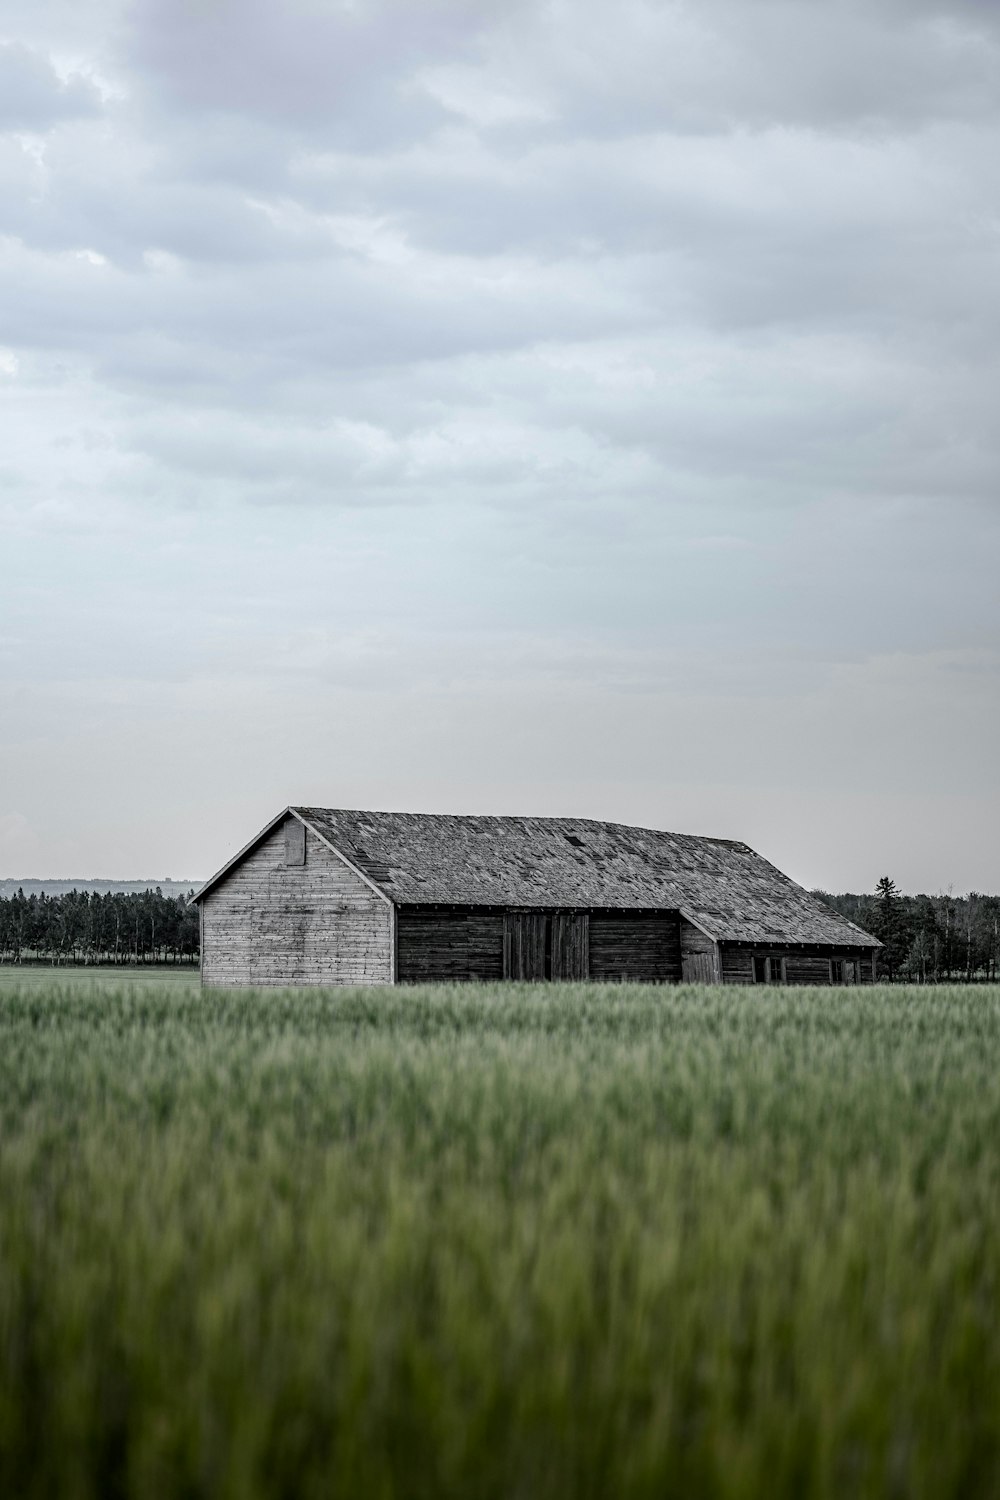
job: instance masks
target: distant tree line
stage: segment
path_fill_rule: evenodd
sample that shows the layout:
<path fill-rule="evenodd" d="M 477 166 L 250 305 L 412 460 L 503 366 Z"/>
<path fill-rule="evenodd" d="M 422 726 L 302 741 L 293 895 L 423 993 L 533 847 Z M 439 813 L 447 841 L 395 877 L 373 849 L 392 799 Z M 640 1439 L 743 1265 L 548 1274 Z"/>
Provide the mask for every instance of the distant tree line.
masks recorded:
<path fill-rule="evenodd" d="M 814 893 L 820 900 L 879 939 L 884 945 L 877 955 L 878 978 L 923 983 L 984 980 L 997 981 L 1000 964 L 1000 897 L 971 892 L 964 896 L 948 894 L 907 896 L 901 893 L 892 878 L 884 876 L 871 895 Z"/>
<path fill-rule="evenodd" d="M 17 963 L 36 961 L 58 964 L 106 964 L 197 963 L 199 955 L 199 910 L 185 897 L 164 896 L 159 888 L 154 891 L 101 893 L 74 891 L 50 897 L 43 893 L 27 896 L 20 890 L 12 897 L 0 899 L 0 962 Z"/>
<path fill-rule="evenodd" d="M 199 956 L 199 915 L 188 897 L 165 896 L 158 887 L 155 891 L 101 893 L 74 891 L 54 896 L 18 893 L 0 900 L 0 962 L 17 963 L 36 961 L 58 964 L 110 964 L 197 963 Z M 879 938 L 884 945 L 878 955 L 878 978 L 924 983 L 987 980 L 996 981 L 1000 975 L 1000 897 L 975 893 L 904 896 L 890 877 L 882 877 L 872 894 L 813 892 L 825 904 Z"/>

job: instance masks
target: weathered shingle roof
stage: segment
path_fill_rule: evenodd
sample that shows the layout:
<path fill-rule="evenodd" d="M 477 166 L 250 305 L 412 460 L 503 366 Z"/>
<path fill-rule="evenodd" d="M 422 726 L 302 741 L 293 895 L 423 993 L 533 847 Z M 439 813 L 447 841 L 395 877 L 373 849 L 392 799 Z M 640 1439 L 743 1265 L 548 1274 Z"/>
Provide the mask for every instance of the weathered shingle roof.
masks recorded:
<path fill-rule="evenodd" d="M 875 939 L 822 904 L 743 843 L 582 819 L 472 816 L 375 812 L 299 807 L 292 810 L 341 853 L 397 904 L 446 903 L 495 906 L 665 908 L 681 910 L 715 938 L 728 941 L 876 945 Z"/>

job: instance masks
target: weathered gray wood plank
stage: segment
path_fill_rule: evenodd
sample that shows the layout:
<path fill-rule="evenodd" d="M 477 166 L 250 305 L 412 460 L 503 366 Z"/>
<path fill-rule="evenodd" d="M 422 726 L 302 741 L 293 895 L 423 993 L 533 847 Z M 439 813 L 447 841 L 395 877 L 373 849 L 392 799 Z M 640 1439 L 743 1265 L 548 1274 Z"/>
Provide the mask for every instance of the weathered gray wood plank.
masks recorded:
<path fill-rule="evenodd" d="M 297 820 L 290 819 L 271 834 L 203 900 L 202 980 L 205 985 L 248 986 L 391 983 L 392 979 L 391 907 Z M 298 834 L 287 832 L 289 822 L 302 831 L 304 863 L 288 863 L 288 852 L 296 853 Z"/>

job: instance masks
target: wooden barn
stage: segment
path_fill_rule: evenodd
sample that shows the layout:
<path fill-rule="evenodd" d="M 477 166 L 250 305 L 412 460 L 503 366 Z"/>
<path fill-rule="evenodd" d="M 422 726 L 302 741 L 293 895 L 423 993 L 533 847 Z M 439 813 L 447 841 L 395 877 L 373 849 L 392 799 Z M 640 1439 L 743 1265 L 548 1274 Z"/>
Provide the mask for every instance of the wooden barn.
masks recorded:
<path fill-rule="evenodd" d="M 200 890 L 203 983 L 210 986 L 370 984 L 479 979 L 826 984 L 872 983 L 877 940 L 823 905 L 743 843 L 580 819 L 431 815 L 294 807 L 280 813 Z"/>

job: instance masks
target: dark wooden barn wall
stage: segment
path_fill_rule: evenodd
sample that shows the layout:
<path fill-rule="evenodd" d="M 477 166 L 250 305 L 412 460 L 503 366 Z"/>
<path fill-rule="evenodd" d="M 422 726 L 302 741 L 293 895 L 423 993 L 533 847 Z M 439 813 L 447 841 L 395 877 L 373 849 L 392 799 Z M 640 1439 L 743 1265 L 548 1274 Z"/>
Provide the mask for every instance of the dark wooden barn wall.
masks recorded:
<path fill-rule="evenodd" d="M 551 916 L 549 934 L 549 976 L 555 980 L 586 980 L 590 973 L 590 917 L 588 913 L 558 913 Z"/>
<path fill-rule="evenodd" d="M 504 923 L 503 973 L 505 978 L 534 981 L 546 979 L 572 981 L 586 980 L 589 976 L 589 914 L 585 912 L 564 912 L 510 911 L 505 914 Z"/>
<path fill-rule="evenodd" d="M 824 955 L 790 951 L 785 957 L 785 982 L 794 985 L 829 985 L 831 981 L 831 969 L 830 960 L 833 955 L 828 953 Z"/>
<path fill-rule="evenodd" d="M 590 920 L 590 979 L 604 981 L 676 982 L 681 978 L 681 956 L 677 914 L 665 912 L 657 913 L 617 911 L 592 913 Z"/>
<path fill-rule="evenodd" d="M 679 937 L 681 957 L 681 970 L 683 981 L 698 983 L 718 983 L 720 976 L 718 950 L 716 942 L 682 917 L 679 924 Z"/>
<path fill-rule="evenodd" d="M 753 984 L 753 956 L 771 954 L 785 957 L 785 982 L 794 985 L 830 985 L 830 958 L 851 959 L 859 965 L 859 983 L 872 983 L 871 950 L 856 949 L 821 945 L 809 946 L 790 946 L 779 944 L 745 946 L 722 944 L 721 949 L 723 983 Z"/>
<path fill-rule="evenodd" d="M 469 908 L 401 907 L 397 911 L 397 975 L 400 982 L 428 982 L 441 979 L 582 978 L 604 981 L 670 982 L 680 979 L 681 970 L 677 915 L 643 912 L 531 913 Z"/>
<path fill-rule="evenodd" d="M 720 947 L 722 979 L 723 983 L 750 984 L 754 982 L 753 965 L 753 949 L 745 947 L 735 947 L 723 944 Z M 761 951 L 779 953 L 784 950 L 775 948 Z"/>
<path fill-rule="evenodd" d="M 477 979 L 498 980 L 503 979 L 504 933 L 504 916 L 502 911 L 408 907 L 397 908 L 397 976 L 400 982 Z"/>
<path fill-rule="evenodd" d="M 507 912 L 504 919 L 503 942 L 503 977 L 518 980 L 540 980 L 546 978 L 547 947 L 551 939 L 551 925 L 549 916 L 543 913 L 525 912 Z"/>

